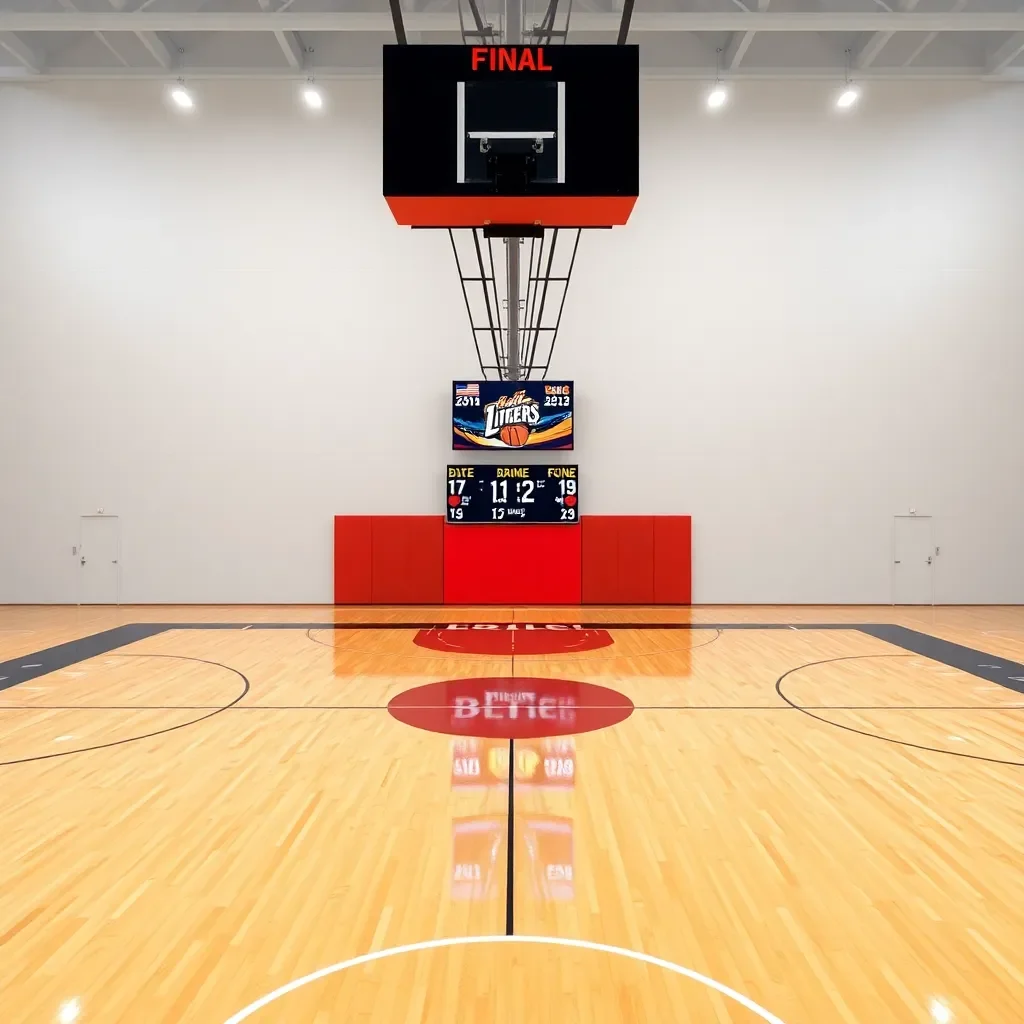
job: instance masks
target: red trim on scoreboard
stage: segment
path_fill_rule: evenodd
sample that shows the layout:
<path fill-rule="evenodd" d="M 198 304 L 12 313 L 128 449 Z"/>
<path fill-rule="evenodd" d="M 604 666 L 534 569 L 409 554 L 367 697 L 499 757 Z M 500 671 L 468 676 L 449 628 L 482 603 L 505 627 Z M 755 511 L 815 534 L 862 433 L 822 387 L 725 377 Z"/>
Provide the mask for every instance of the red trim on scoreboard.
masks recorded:
<path fill-rule="evenodd" d="M 385 196 L 397 223 L 414 227 L 481 227 L 491 224 L 526 224 L 550 227 L 612 227 L 626 224 L 636 202 L 637 196 Z"/>

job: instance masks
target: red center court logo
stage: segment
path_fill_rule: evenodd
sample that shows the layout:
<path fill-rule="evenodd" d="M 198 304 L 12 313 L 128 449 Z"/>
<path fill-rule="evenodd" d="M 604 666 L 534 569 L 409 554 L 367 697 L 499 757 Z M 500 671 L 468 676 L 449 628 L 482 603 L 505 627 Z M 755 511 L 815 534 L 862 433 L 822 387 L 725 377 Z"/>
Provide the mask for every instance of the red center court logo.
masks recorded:
<path fill-rule="evenodd" d="M 612 645 L 613 639 L 606 629 L 586 629 L 578 625 L 517 623 L 453 623 L 446 626 L 420 630 L 414 638 L 414 643 L 422 648 L 454 654 L 519 655 L 554 655 L 593 650 Z"/>
<path fill-rule="evenodd" d="M 634 709 L 633 701 L 617 691 L 586 682 L 530 677 L 484 677 L 436 682 L 405 691 L 389 701 L 388 710 L 397 720 L 417 728 L 443 734 L 499 739 L 533 739 L 589 732 L 615 725 L 627 719 Z"/>

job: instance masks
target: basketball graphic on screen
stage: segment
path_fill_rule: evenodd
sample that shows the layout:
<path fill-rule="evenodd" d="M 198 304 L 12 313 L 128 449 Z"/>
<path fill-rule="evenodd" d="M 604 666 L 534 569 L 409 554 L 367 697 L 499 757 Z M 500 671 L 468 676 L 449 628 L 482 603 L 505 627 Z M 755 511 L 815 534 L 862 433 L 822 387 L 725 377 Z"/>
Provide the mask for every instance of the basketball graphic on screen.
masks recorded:
<path fill-rule="evenodd" d="M 510 447 L 521 447 L 525 445 L 529 437 L 529 429 L 525 424 L 519 423 L 511 423 L 502 427 L 500 433 L 500 438 L 503 443 Z"/>

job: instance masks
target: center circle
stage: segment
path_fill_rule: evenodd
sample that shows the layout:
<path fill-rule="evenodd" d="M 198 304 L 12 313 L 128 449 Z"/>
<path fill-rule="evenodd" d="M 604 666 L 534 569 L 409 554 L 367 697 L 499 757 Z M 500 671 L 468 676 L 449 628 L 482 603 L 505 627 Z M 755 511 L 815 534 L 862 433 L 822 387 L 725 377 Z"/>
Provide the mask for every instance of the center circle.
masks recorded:
<path fill-rule="evenodd" d="M 501 739 L 531 739 L 585 733 L 613 726 L 627 719 L 634 710 L 633 702 L 619 691 L 587 682 L 535 677 L 478 677 L 436 682 L 409 689 L 395 696 L 388 704 L 388 711 L 397 720 L 419 729 L 449 735 Z"/>

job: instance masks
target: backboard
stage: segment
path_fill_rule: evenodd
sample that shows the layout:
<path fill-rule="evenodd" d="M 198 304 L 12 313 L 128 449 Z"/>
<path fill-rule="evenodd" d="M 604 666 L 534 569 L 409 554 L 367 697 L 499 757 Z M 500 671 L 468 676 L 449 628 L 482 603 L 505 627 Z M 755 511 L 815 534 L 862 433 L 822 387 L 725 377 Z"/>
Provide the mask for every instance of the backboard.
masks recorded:
<path fill-rule="evenodd" d="M 626 222 L 639 193 L 639 60 L 636 46 L 592 45 L 528 46 L 384 46 L 383 192 L 398 223 L 420 227 L 483 227 L 489 225 L 537 225 L 545 227 L 608 227 Z"/>

